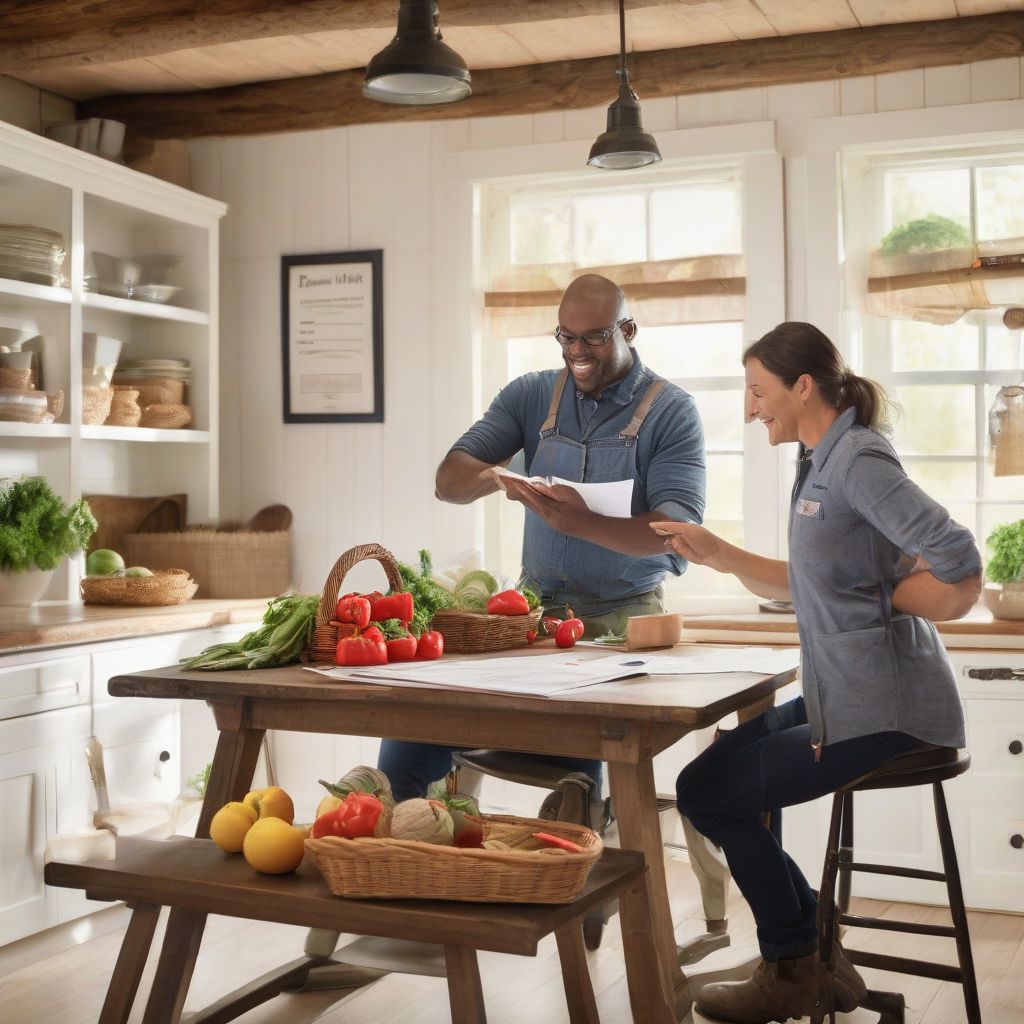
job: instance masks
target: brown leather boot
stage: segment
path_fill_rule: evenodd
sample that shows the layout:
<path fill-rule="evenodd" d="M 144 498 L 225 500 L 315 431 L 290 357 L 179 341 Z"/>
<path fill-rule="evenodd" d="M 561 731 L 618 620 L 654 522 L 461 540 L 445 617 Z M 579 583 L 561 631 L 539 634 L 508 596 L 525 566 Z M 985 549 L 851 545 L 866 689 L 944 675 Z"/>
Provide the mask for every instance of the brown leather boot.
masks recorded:
<path fill-rule="evenodd" d="M 698 1011 L 706 1016 L 733 1024 L 768 1024 L 772 1022 L 785 1022 L 813 1014 L 823 992 L 817 952 L 800 958 L 775 962 L 761 961 L 748 981 L 740 982 L 724 982 L 712 983 L 699 990 L 696 1003 Z M 835 1010 L 849 1013 L 858 1006 L 866 993 L 866 986 L 837 945 L 832 983 Z"/>

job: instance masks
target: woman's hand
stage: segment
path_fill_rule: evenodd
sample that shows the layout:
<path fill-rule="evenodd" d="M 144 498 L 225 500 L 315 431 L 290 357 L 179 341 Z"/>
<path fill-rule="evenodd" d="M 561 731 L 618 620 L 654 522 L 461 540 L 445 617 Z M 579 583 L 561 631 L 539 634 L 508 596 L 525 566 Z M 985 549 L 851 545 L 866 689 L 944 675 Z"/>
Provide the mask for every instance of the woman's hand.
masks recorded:
<path fill-rule="evenodd" d="M 724 551 L 724 542 L 715 534 L 703 527 L 695 524 L 672 521 L 652 522 L 649 526 L 660 536 L 665 537 L 665 547 L 672 550 L 693 564 L 706 565 L 718 571 L 729 571 L 721 564 Z"/>

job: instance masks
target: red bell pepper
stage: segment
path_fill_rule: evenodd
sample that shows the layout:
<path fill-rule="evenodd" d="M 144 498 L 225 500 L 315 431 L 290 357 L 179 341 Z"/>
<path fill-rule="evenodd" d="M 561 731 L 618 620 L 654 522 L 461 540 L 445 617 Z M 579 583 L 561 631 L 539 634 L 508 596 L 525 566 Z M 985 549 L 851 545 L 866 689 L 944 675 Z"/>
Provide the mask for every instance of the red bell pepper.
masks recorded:
<path fill-rule="evenodd" d="M 386 638 L 383 632 L 375 625 L 370 625 L 360 633 L 364 639 L 376 641 L 385 641 Z"/>
<path fill-rule="evenodd" d="M 336 652 L 336 663 L 345 666 L 362 666 L 387 664 L 387 649 L 383 640 L 367 639 L 365 635 L 356 636 L 343 638 L 338 644 Z"/>
<path fill-rule="evenodd" d="M 416 653 L 417 659 L 432 660 L 442 657 L 444 643 L 442 634 L 437 631 L 424 631 L 418 641 Z"/>
<path fill-rule="evenodd" d="M 367 598 L 354 594 L 341 596 L 336 607 L 336 620 L 341 623 L 351 623 L 363 630 L 370 622 L 371 604 Z"/>
<path fill-rule="evenodd" d="M 377 622 L 394 618 L 406 623 L 412 621 L 414 612 L 413 607 L 413 595 L 409 592 L 395 592 L 372 601 L 370 609 L 370 620 Z"/>
<path fill-rule="evenodd" d="M 353 791 L 347 794 L 338 807 L 318 817 L 312 827 L 311 832 L 312 839 L 332 835 L 352 839 L 371 836 L 383 811 L 383 803 L 370 793 Z"/>
<path fill-rule="evenodd" d="M 555 638 L 556 645 L 560 648 L 570 648 L 582 637 L 585 629 L 583 622 L 577 618 L 569 618 L 561 622 L 556 629 Z"/>
<path fill-rule="evenodd" d="M 524 615 L 529 613 L 529 604 L 526 597 L 516 589 L 501 591 L 489 598 L 486 608 L 488 614 L 503 615 Z"/>
<path fill-rule="evenodd" d="M 416 656 L 418 644 L 417 638 L 409 634 L 395 638 L 386 640 L 387 656 L 388 662 L 400 662 L 413 660 Z"/>

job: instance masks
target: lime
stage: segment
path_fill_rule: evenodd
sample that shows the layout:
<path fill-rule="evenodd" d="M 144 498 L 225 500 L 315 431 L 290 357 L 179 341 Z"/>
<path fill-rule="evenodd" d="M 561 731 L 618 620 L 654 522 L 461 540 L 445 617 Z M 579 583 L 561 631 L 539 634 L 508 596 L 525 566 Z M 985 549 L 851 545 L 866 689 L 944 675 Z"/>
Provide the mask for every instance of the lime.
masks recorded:
<path fill-rule="evenodd" d="M 134 566 L 128 568 L 125 572 L 125 577 L 152 577 L 153 575 L 152 571 L 147 568 L 139 566 Z"/>
<path fill-rule="evenodd" d="M 86 572 L 88 576 L 108 576 L 125 571 L 125 563 L 122 557 L 116 552 L 110 549 L 97 549 L 89 554 L 86 560 Z"/>

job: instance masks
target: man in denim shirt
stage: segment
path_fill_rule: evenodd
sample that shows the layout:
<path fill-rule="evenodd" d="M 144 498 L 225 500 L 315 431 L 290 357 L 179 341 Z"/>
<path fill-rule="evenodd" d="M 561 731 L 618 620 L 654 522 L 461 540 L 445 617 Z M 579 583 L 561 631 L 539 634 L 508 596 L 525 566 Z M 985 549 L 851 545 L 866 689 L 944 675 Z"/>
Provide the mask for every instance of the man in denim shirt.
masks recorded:
<path fill-rule="evenodd" d="M 667 573 L 681 574 L 688 563 L 665 547 L 647 524 L 662 520 L 697 523 L 703 520 L 706 472 L 702 426 L 692 396 L 646 369 L 632 345 L 637 332 L 621 289 L 605 277 L 585 274 L 571 283 L 562 297 L 555 336 L 564 364 L 562 369 L 526 374 L 503 388 L 483 417 L 456 442 L 437 470 L 436 493 L 441 500 L 465 504 L 504 488 L 508 498 L 526 506 L 522 584 L 537 592 L 546 608 L 572 608 L 593 635 L 618 626 L 627 616 L 664 611 L 662 581 Z M 398 798 L 421 795 L 427 784 L 449 771 L 451 748 L 384 740 L 379 765 L 387 773 Z M 632 516 L 620 518 L 601 516 L 584 507 L 576 491 L 563 485 L 538 485 L 498 475 L 495 468 L 506 464 L 522 450 L 527 474 L 584 483 L 633 480 Z M 600 786 L 601 762 L 565 759 L 566 768 L 585 772 Z"/>

